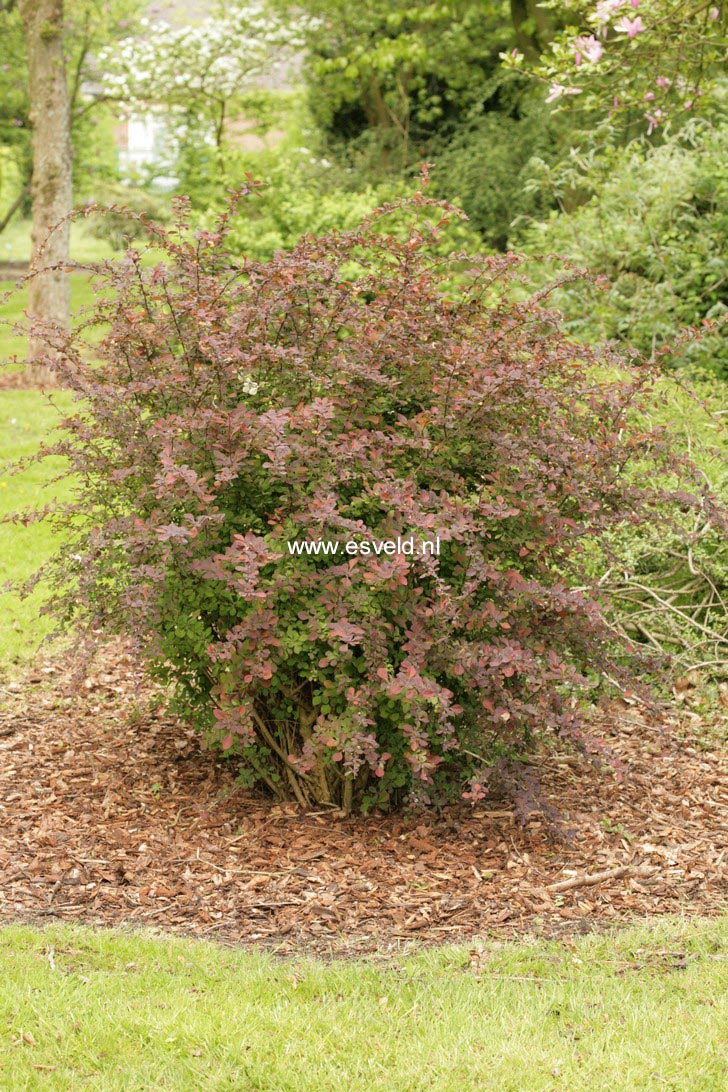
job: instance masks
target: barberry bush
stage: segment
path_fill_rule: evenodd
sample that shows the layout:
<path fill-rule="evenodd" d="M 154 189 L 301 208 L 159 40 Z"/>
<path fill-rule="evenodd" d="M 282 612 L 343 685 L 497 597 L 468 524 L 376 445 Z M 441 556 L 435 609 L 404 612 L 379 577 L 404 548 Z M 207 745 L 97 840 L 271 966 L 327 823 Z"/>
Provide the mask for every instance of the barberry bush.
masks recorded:
<path fill-rule="evenodd" d="M 78 396 L 78 410 L 64 419 L 59 441 L 44 451 L 65 456 L 78 493 L 74 504 L 45 514 L 64 528 L 65 547 L 43 574 L 52 584 L 49 607 L 61 621 L 135 636 L 153 676 L 173 686 L 175 711 L 240 764 L 241 778 L 301 803 L 363 809 L 414 799 L 483 798 L 496 763 L 519 752 L 534 733 L 589 746 L 579 710 L 605 678 L 624 679 L 629 655 L 609 626 L 582 570 L 583 548 L 623 525 L 668 519 L 674 505 L 710 506 L 709 495 L 680 486 L 691 471 L 674 456 L 664 429 L 647 428 L 638 410 L 649 400 L 655 372 L 602 358 L 566 338 L 544 292 L 524 300 L 521 257 L 441 255 L 440 234 L 454 210 L 421 194 L 375 212 L 354 231 L 307 238 L 263 264 L 231 257 L 225 240 L 250 195 L 240 194 L 213 231 L 190 231 L 183 200 L 169 228 L 149 226 L 150 254 L 135 249 L 100 271 L 92 337 L 57 335 L 57 366 Z M 381 544 L 399 539 L 413 542 L 413 553 L 347 552 L 346 542 Z M 337 552 L 296 552 L 291 543 L 338 542 Z M 654 485 L 658 471 L 676 482 L 672 491 Z"/>

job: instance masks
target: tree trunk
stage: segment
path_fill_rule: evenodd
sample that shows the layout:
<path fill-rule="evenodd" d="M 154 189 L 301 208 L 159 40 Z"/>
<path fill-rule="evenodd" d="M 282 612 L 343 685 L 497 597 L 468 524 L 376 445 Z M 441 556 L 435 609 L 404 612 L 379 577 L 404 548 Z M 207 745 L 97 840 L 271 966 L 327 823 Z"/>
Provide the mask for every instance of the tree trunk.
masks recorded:
<path fill-rule="evenodd" d="M 555 20 L 550 12 L 543 9 L 533 0 L 510 0 L 511 21 L 514 28 L 516 44 L 525 57 L 531 61 L 536 61 L 543 52 L 547 44 L 553 36 L 553 28 Z"/>
<path fill-rule="evenodd" d="M 70 131 L 70 114 L 63 44 L 64 0 L 18 0 L 24 28 L 28 59 L 30 112 L 33 158 L 32 189 L 32 238 L 31 269 L 36 275 L 30 278 L 28 311 L 31 321 L 50 322 L 67 330 L 70 322 L 70 284 L 63 268 L 69 261 L 70 225 L 67 218 L 72 209 L 72 153 Z M 49 343 L 36 333 L 29 339 L 29 378 L 53 382 L 52 373 L 38 364 L 39 358 L 50 351 Z"/>

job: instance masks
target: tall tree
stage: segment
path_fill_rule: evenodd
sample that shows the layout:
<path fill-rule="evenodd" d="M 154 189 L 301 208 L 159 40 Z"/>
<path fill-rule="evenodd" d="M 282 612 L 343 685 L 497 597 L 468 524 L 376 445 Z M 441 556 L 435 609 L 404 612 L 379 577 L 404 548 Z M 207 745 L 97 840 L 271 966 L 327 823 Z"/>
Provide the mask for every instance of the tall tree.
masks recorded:
<path fill-rule="evenodd" d="M 178 157 L 171 171 L 184 180 L 185 170 L 180 170 L 185 153 L 199 162 L 214 160 L 214 180 L 227 184 L 229 137 L 241 123 L 250 118 L 251 96 L 260 95 L 262 81 L 284 81 L 287 64 L 304 43 L 301 18 L 280 18 L 266 0 L 230 0 L 210 5 L 210 14 L 201 23 L 176 25 L 161 20 L 150 25 L 143 19 L 135 33 L 107 45 L 98 54 L 99 78 L 103 96 L 128 113 L 156 113 L 168 118 L 167 157 Z"/>
<path fill-rule="evenodd" d="M 70 321 L 70 285 L 62 266 L 69 260 L 70 224 L 67 218 L 73 206 L 71 123 L 65 61 L 63 50 L 64 0 L 17 0 L 26 39 L 33 160 L 32 187 L 32 244 L 31 265 L 36 275 L 30 280 L 28 312 L 32 320 L 43 320 L 67 329 Z M 30 361 L 36 362 L 47 348 L 45 340 L 35 334 L 30 341 Z M 37 373 L 39 364 L 30 363 L 31 372 Z"/>

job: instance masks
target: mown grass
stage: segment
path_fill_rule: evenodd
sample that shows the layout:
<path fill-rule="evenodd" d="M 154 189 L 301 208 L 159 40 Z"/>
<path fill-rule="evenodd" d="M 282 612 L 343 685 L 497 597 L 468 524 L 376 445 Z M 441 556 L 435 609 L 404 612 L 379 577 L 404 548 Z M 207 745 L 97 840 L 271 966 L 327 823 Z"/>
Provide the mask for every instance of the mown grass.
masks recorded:
<path fill-rule="evenodd" d="M 82 219 L 72 223 L 70 247 L 71 259 L 78 261 L 94 261 L 113 256 L 114 250 L 107 241 L 99 238 L 92 233 L 90 224 Z M 9 224 L 0 237 L 0 261 L 29 262 L 31 250 L 31 232 L 32 226 L 30 220 L 16 219 Z"/>
<path fill-rule="evenodd" d="M 4 370 L 14 372 L 23 370 L 28 344 L 27 336 L 22 330 L 14 329 L 16 323 L 23 325 L 24 321 L 23 312 L 27 306 L 28 296 L 27 286 L 17 288 L 13 281 L 0 281 L 0 362 L 17 357 L 17 362 L 4 364 Z M 94 294 L 90 278 L 87 273 L 78 272 L 70 274 L 72 311 L 77 316 L 82 315 L 93 302 Z"/>
<path fill-rule="evenodd" d="M 22 333 L 12 331 L 12 325 L 22 320 L 22 314 L 27 304 L 27 288 L 15 289 L 15 282 L 11 280 L 0 281 L 0 360 L 10 357 L 17 357 L 19 362 L 24 359 L 27 349 L 27 337 Z M 87 223 L 80 221 L 72 224 L 70 252 L 72 260 L 80 262 L 91 262 L 113 257 L 115 252 L 108 242 L 97 238 L 92 234 Z M 27 262 L 30 256 L 30 239 L 31 225 L 29 221 L 15 220 L 7 227 L 0 238 L 0 261 Z M 93 302 L 93 294 L 88 274 L 80 272 L 70 275 L 72 312 L 77 315 Z M 22 363 L 17 363 L 11 370 L 22 370 Z"/>
<path fill-rule="evenodd" d="M 610 935 L 593 935 L 568 943 L 482 944 L 477 960 L 464 948 L 446 948 L 390 960 L 386 963 L 290 961 L 173 937 L 55 925 L 44 930 L 16 925 L 0 931 L 0 1086 L 15 1089 L 247 1089 L 306 1092 L 494 1089 L 517 1092 L 618 1089 L 718 1090 L 726 1087 L 727 996 L 726 922 L 672 921 Z"/>
<path fill-rule="evenodd" d="M 4 468 L 12 461 L 35 452 L 42 441 L 50 442 L 53 428 L 62 413 L 71 406 L 72 395 L 65 391 L 56 391 L 50 398 L 36 390 L 0 390 L 0 517 L 27 507 L 39 508 L 55 499 L 63 499 L 71 494 L 70 482 L 53 483 L 52 478 L 63 469 L 62 461 L 54 457 L 32 465 L 19 474 L 11 474 Z M 59 543 L 47 521 L 39 521 L 26 527 L 0 523 L 0 673 L 10 665 L 30 660 L 36 653 L 41 641 L 52 629 L 51 621 L 38 615 L 43 596 L 38 592 L 23 600 L 17 594 L 1 592 L 5 582 L 27 579 L 54 551 Z"/>

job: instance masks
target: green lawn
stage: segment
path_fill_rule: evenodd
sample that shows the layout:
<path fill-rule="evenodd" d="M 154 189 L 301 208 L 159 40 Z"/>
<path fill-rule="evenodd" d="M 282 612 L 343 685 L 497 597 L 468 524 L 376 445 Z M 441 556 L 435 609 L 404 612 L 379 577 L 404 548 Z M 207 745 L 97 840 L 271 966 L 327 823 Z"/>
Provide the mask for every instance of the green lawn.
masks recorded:
<path fill-rule="evenodd" d="M 30 505 L 41 507 L 55 497 L 68 496 L 70 491 L 68 484 L 49 484 L 50 479 L 63 467 L 59 459 L 49 459 L 41 464 L 34 464 L 21 474 L 13 475 L 3 471 L 8 462 L 36 451 L 41 440 L 47 441 L 61 411 L 67 410 L 72 404 L 70 392 L 53 392 L 52 401 L 36 390 L 0 390 L 0 517 Z M 32 659 L 42 638 L 51 629 L 50 622 L 37 616 L 42 599 L 37 593 L 22 602 L 16 594 L 2 594 L 2 585 L 8 580 L 17 580 L 30 576 L 53 551 L 55 544 L 53 533 L 47 522 L 38 522 L 26 527 L 0 523 L 0 672 L 5 666 Z"/>
<path fill-rule="evenodd" d="M 6 299 L 6 294 L 14 289 L 14 281 L 0 280 L 0 359 L 16 356 L 22 360 L 28 347 L 26 336 L 12 333 L 11 326 L 20 319 L 27 302 L 27 290 L 13 291 L 11 296 Z M 93 236 L 89 230 L 89 225 L 83 222 L 75 222 L 71 228 L 71 258 L 76 261 L 97 261 L 114 256 L 114 251 L 108 243 Z M 0 236 L 0 261 L 28 262 L 30 254 L 30 221 L 17 220 L 12 222 Z M 92 302 L 93 294 L 87 273 L 71 274 L 71 303 L 73 312 L 77 313 Z"/>
<path fill-rule="evenodd" d="M 78 261 L 90 261 L 101 260 L 114 255 L 114 250 L 108 242 L 93 235 L 90 230 L 90 224 L 82 219 L 71 224 L 71 235 L 70 250 L 72 259 Z M 31 249 L 31 225 L 30 220 L 14 219 L 0 235 L 0 261 L 25 262 L 29 261 Z"/>
<path fill-rule="evenodd" d="M 720 1090 L 728 1081 L 724 1048 L 728 1031 L 727 925 L 716 921 L 672 922 L 605 936 L 591 936 L 569 943 L 483 944 L 475 960 L 465 948 L 449 948 L 388 960 L 386 965 L 360 962 L 277 961 L 272 957 L 171 937 L 55 925 L 45 930 L 15 925 L 0 931 L 0 1087 L 10 1089 L 219 1089 L 323 1092 L 496 1089 L 500 1092 L 537 1092 L 541 1090 Z"/>
<path fill-rule="evenodd" d="M 15 289 L 12 281 L 0 281 L 0 361 L 14 357 L 18 358 L 19 363 L 6 365 L 6 370 L 13 371 L 22 370 L 22 362 L 27 352 L 27 335 L 13 331 L 14 323 L 23 321 L 22 313 L 27 305 L 27 288 Z M 79 315 L 95 300 L 89 274 L 78 272 L 70 275 L 71 287 L 71 303 L 74 314 Z"/>

